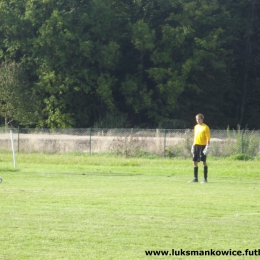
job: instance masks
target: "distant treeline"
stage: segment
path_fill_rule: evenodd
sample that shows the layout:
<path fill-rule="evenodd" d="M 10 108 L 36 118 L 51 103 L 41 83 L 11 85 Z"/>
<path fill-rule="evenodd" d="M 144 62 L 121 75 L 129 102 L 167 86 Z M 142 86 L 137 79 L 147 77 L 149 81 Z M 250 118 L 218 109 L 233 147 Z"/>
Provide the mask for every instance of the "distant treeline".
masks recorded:
<path fill-rule="evenodd" d="M 213 128 L 237 128 L 237 124 L 244 128 L 260 128 L 260 41 L 260 0 L 85 0 L 0 0 L 0 125 L 58 128 L 104 127 L 109 128 L 131 127 L 176 129 L 194 127 L 196 113 L 203 113 L 207 124 Z"/>

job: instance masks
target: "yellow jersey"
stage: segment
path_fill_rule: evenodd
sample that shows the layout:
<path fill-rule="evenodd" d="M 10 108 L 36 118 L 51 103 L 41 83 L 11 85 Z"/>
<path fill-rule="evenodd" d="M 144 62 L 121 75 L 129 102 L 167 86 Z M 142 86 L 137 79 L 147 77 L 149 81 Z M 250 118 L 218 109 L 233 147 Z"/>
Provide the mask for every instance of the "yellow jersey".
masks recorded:
<path fill-rule="evenodd" d="M 210 139 L 210 131 L 209 127 L 205 124 L 204 123 L 201 125 L 199 124 L 195 125 L 194 130 L 194 144 L 197 145 L 207 145 L 207 144 Z"/>

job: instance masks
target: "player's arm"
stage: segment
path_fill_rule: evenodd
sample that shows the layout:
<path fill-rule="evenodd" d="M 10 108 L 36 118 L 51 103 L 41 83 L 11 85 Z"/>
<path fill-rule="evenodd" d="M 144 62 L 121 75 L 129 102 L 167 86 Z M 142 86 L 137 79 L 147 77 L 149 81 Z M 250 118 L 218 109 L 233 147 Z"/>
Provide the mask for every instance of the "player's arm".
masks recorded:
<path fill-rule="evenodd" d="M 206 129 L 206 139 L 207 141 L 206 146 L 203 152 L 205 155 L 209 152 L 210 140 L 210 131 L 208 127 Z"/>
<path fill-rule="evenodd" d="M 193 130 L 194 132 L 193 143 L 191 149 L 191 154 L 194 154 L 194 150 L 195 140 L 196 130 L 195 132 L 196 125 Z"/>
<path fill-rule="evenodd" d="M 206 146 L 209 146 L 210 144 L 210 130 L 208 126 L 206 128 L 205 134 L 207 142 Z"/>

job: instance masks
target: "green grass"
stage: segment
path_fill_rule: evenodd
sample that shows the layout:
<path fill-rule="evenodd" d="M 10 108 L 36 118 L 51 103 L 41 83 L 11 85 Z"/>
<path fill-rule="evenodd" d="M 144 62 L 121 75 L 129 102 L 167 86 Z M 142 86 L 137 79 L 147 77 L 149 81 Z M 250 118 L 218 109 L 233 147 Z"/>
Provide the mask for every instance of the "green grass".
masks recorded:
<path fill-rule="evenodd" d="M 260 161 L 239 161 L 209 158 L 209 184 L 187 183 L 192 177 L 192 160 L 152 158 L 134 158 L 128 159 L 120 157 L 74 154 L 67 155 L 17 154 L 17 169 L 13 169 L 12 156 L 2 152 L 0 162 L 2 182 L 0 186 L 1 207 L 0 220 L 0 259 L 56 259 L 123 259 L 195 259 L 191 256 L 173 257 L 145 256 L 145 250 L 211 250 L 232 250 L 258 249 L 260 244 L 260 178 L 259 171 Z M 218 259 L 248 259 L 253 258 L 248 256 L 239 257 L 221 256 Z M 200 163 L 199 176 L 202 181 L 202 167 Z M 212 255 L 202 259 L 213 259 Z"/>

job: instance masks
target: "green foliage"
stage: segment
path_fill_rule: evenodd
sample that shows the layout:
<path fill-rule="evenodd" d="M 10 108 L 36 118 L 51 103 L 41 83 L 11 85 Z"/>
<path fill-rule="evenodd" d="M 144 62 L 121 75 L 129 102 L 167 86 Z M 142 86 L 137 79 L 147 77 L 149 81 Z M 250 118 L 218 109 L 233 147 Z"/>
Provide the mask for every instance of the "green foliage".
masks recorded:
<path fill-rule="evenodd" d="M 102 100 L 106 106 L 109 110 L 113 110 L 115 108 L 114 105 L 112 93 L 112 89 L 111 88 L 115 81 L 115 79 L 110 77 L 110 75 L 106 74 L 101 74 L 97 80 L 97 90 L 96 90 L 98 95 Z"/>
<path fill-rule="evenodd" d="M 248 155 L 243 153 L 244 154 L 235 154 L 229 157 L 230 159 L 235 160 L 239 160 L 246 161 L 254 159 L 252 157 Z"/>
<path fill-rule="evenodd" d="M 152 98 L 153 91 L 148 88 L 146 84 L 141 82 L 140 79 L 136 76 L 128 75 L 127 74 L 125 79 L 122 83 L 121 88 L 122 94 L 123 94 L 127 104 L 132 108 L 135 114 L 141 113 L 144 109 L 153 107 Z"/>
<path fill-rule="evenodd" d="M 35 112 L 36 105 L 38 101 L 33 89 L 29 86 L 28 81 L 24 74 L 24 70 L 21 64 L 13 62 L 3 62 L 0 66 L 0 116 L 5 118 L 5 126 L 7 127 L 15 122 L 19 122 L 25 125 L 35 124 L 37 117 L 37 112 Z"/>
<path fill-rule="evenodd" d="M 140 51 L 151 51 L 154 47 L 155 31 L 150 29 L 148 24 L 141 20 L 138 20 L 133 26 L 133 43 L 136 49 Z"/>
<path fill-rule="evenodd" d="M 201 112 L 205 114 L 211 128 L 222 128 L 228 124 L 234 127 L 238 124 L 259 128 L 260 124 L 256 119 L 259 115 L 259 96 L 260 90 L 258 76 L 260 65 L 259 53 L 260 25 L 259 19 L 260 7 L 255 0 L 251 1 L 240 0 L 235 2 L 231 0 L 193 1 L 170 0 L 148 1 L 123 1 L 117 0 L 97 1 L 91 0 L 86 2 L 76 0 L 62 1 L 0 0 L 0 61 L 9 61 L 22 64 L 33 93 L 43 102 L 36 102 L 37 117 L 33 120 L 36 126 L 45 127 L 89 127 L 106 116 L 107 112 L 119 111 L 127 115 L 132 127 L 136 125 L 146 127 L 156 126 L 164 119 L 173 118 L 187 123 L 191 127 L 191 111 Z M 26 126 L 26 121 L 19 117 L 16 122 Z"/>
<path fill-rule="evenodd" d="M 226 136 L 224 140 L 221 140 L 214 142 L 211 143 L 211 154 L 214 156 L 222 156 L 227 157 L 231 156 L 235 154 L 247 154 L 248 156 L 253 158 L 257 156 L 259 152 L 259 133 L 255 131 L 243 130 L 241 130 L 239 126 L 237 130 L 231 130 L 228 128 L 226 132 Z"/>
<path fill-rule="evenodd" d="M 169 148 L 165 150 L 165 156 L 169 158 L 175 158 L 175 157 L 179 158 L 183 158 L 183 151 L 181 146 L 176 146 L 178 145 L 170 147 Z"/>
<path fill-rule="evenodd" d="M 177 144 L 173 146 L 168 147 L 165 151 L 165 157 L 172 158 L 182 158 L 184 159 L 191 158 L 191 152 L 190 154 L 191 146 L 189 141 L 189 145 L 187 142 L 187 145 L 183 145 L 183 143 Z"/>
<path fill-rule="evenodd" d="M 187 126 L 187 122 L 186 124 L 185 120 L 175 119 L 166 119 L 162 120 L 159 124 L 158 127 L 162 129 L 185 129 Z"/>
<path fill-rule="evenodd" d="M 253 130 L 253 132 L 245 131 L 244 135 L 243 136 L 243 140 L 241 140 L 243 147 L 243 151 L 250 156 L 256 156 L 258 152 L 259 146 L 259 138 L 257 135 L 256 137 Z"/>
<path fill-rule="evenodd" d="M 114 112 L 107 112 L 104 118 L 103 118 L 99 121 L 95 122 L 94 127 L 95 128 L 128 128 L 130 124 L 129 125 L 129 121 L 126 115 L 117 111 L 112 111 Z"/>

